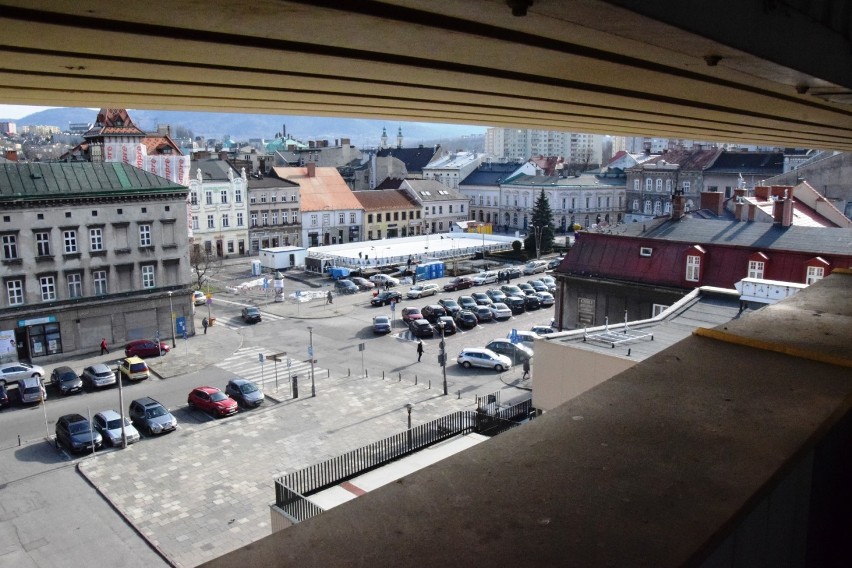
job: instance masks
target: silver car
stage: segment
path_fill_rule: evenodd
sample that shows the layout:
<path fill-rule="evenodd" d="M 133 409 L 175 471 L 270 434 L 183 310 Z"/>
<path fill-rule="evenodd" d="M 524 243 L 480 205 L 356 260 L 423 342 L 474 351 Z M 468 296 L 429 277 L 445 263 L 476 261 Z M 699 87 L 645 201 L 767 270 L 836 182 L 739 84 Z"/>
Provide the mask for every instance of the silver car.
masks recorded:
<path fill-rule="evenodd" d="M 104 441 L 115 447 L 122 446 L 122 439 L 121 416 L 116 410 L 107 410 L 95 414 L 93 418 L 93 426 L 101 435 Z M 125 416 L 125 423 L 124 430 L 128 445 L 134 443 L 140 440 L 140 435 L 138 431 L 132 424 L 129 418 Z"/>
<path fill-rule="evenodd" d="M 138 428 L 143 429 L 149 434 L 159 434 L 174 430 L 177 428 L 177 420 L 164 406 L 155 400 L 149 397 L 133 400 L 130 405 L 130 417 L 132 421 Z"/>
<path fill-rule="evenodd" d="M 457 358 L 457 363 L 464 368 L 469 368 L 473 366 L 493 369 L 500 372 L 510 369 L 512 365 L 511 361 L 508 357 L 496 353 L 486 348 L 465 348 L 459 354 Z"/>
<path fill-rule="evenodd" d="M 99 388 L 116 384 L 116 375 L 114 371 L 105 364 L 95 364 L 84 369 L 81 377 L 85 386 L 92 388 Z"/>
<path fill-rule="evenodd" d="M 225 389 L 225 393 L 238 402 L 242 406 L 251 408 L 259 406 L 264 400 L 264 395 L 251 380 L 236 378 L 228 381 Z"/>

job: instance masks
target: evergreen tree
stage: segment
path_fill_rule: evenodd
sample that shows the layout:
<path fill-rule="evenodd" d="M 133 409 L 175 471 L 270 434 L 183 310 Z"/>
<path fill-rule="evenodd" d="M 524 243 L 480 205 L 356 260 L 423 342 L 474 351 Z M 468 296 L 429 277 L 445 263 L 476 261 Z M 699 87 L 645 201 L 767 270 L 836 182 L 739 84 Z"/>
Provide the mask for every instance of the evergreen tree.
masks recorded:
<path fill-rule="evenodd" d="M 547 197 L 543 189 L 534 204 L 531 216 L 531 221 L 529 225 L 529 234 L 524 243 L 524 247 L 529 257 L 532 258 L 539 256 L 536 246 L 537 236 L 541 249 L 541 254 L 553 251 L 554 235 L 554 228 L 552 222 L 552 211 Z"/>

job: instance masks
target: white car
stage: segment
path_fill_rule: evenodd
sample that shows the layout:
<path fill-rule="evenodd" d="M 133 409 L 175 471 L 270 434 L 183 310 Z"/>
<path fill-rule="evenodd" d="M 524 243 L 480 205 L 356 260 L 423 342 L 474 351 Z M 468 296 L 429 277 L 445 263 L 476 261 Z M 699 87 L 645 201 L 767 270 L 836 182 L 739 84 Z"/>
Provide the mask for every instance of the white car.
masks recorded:
<path fill-rule="evenodd" d="M 22 379 L 31 377 L 40 378 L 44 376 L 44 369 L 37 365 L 32 365 L 27 363 L 17 362 L 10 362 L 0 365 L 0 385 L 4 385 L 8 383 L 15 383 Z"/>
<path fill-rule="evenodd" d="M 511 368 L 512 364 L 510 359 L 504 355 L 500 355 L 486 348 L 465 348 L 459 354 L 457 358 L 457 363 L 464 368 L 469 368 L 474 366 L 493 369 L 499 372 L 502 372 Z"/>
<path fill-rule="evenodd" d="M 440 290 L 439 286 L 436 284 L 419 284 L 421 285 L 416 285 L 409 289 L 406 296 L 410 299 L 421 298 L 423 297 L 437 294 Z"/>
<path fill-rule="evenodd" d="M 369 280 L 379 285 L 384 286 L 389 283 L 392 286 L 396 286 L 400 284 L 399 280 L 390 276 L 383 274 L 377 274 L 370 276 Z"/>
<path fill-rule="evenodd" d="M 553 295 L 549 292 L 537 292 L 536 294 L 542 307 L 549 307 L 555 305 L 555 299 Z"/>
<path fill-rule="evenodd" d="M 498 273 L 493 271 L 485 271 L 477 274 L 472 278 L 475 285 L 482 285 L 492 283 L 496 283 L 498 280 Z"/>
<path fill-rule="evenodd" d="M 207 298 L 205 294 L 201 290 L 197 290 L 193 292 L 193 303 L 197 306 L 206 304 Z"/>
<path fill-rule="evenodd" d="M 512 311 L 505 303 L 497 302 L 490 305 L 489 308 L 491 311 L 493 318 L 498 320 L 503 319 L 509 319 L 512 315 Z"/>
<path fill-rule="evenodd" d="M 81 376 L 84 386 L 91 388 L 99 388 L 111 385 L 116 384 L 116 376 L 114 371 L 105 364 L 99 363 L 85 368 Z"/>
<path fill-rule="evenodd" d="M 122 446 L 121 415 L 114 410 L 107 410 L 95 414 L 92 420 L 94 429 L 100 433 L 104 441 L 114 447 Z M 132 424 L 129 417 L 125 417 L 125 421 L 124 434 L 127 440 L 128 445 L 140 441 L 140 435 L 138 431 Z"/>
<path fill-rule="evenodd" d="M 547 261 L 535 260 L 529 262 L 524 266 L 523 273 L 526 275 L 530 275 L 547 271 Z"/>

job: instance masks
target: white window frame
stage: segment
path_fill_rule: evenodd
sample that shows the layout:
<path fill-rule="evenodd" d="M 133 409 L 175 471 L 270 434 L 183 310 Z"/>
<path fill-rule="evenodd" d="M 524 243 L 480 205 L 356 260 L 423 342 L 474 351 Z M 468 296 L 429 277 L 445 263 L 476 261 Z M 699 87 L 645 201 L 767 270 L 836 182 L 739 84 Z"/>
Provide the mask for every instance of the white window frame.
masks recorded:
<path fill-rule="evenodd" d="M 700 279 L 701 261 L 701 257 L 697 255 L 688 255 L 686 259 L 686 281 L 693 282 L 698 282 Z"/>
<path fill-rule="evenodd" d="M 212 214 L 208 214 L 207 217 L 207 228 L 210 229 L 215 229 L 215 216 Z"/>
<path fill-rule="evenodd" d="M 824 278 L 825 271 L 824 267 L 820 266 L 808 266 L 806 276 L 806 284 L 810 285 Z"/>
<path fill-rule="evenodd" d="M 237 212 L 236 217 L 237 215 L 237 226 L 240 227 L 244 225 L 244 217 L 242 212 Z"/>
<path fill-rule="evenodd" d="M 228 204 L 228 190 L 223 188 L 220 192 L 220 203 L 224 204 Z"/>
<path fill-rule="evenodd" d="M 193 215 L 192 218 L 192 226 L 193 230 L 200 230 L 200 225 L 199 218 L 197 215 Z"/>
<path fill-rule="evenodd" d="M 51 256 L 50 237 L 50 231 L 39 231 L 35 233 L 35 237 L 37 248 L 37 256 L 43 257 L 47 256 Z"/>
<path fill-rule="evenodd" d="M 155 266 L 150 264 L 141 265 L 142 289 L 150 289 L 155 288 L 156 284 L 155 271 Z"/>
<path fill-rule="evenodd" d="M 64 254 L 74 254 L 78 252 L 77 239 L 77 231 L 72 229 L 73 230 L 63 230 L 63 246 Z"/>
<path fill-rule="evenodd" d="M 228 228 L 230 226 L 229 223 L 229 215 L 225 212 L 222 216 L 221 221 L 222 225 L 220 225 L 224 228 Z"/>
<path fill-rule="evenodd" d="M 18 258 L 17 245 L 17 235 L 13 234 L 2 234 L 3 254 L 4 260 L 13 260 Z"/>
<path fill-rule="evenodd" d="M 652 255 L 653 249 L 650 247 L 640 247 L 640 256 L 645 257 L 651 257 Z"/>
<path fill-rule="evenodd" d="M 106 295 L 108 292 L 108 276 L 106 270 L 97 270 L 92 272 L 93 286 L 94 291 L 95 295 Z"/>
<path fill-rule="evenodd" d="M 764 279 L 765 270 L 765 261 L 750 260 L 748 263 L 748 278 Z"/>
<path fill-rule="evenodd" d="M 67 280 L 68 290 L 68 298 L 80 298 L 83 296 L 82 277 L 81 273 L 71 273 L 66 276 Z"/>
<path fill-rule="evenodd" d="M 664 312 L 669 306 L 660 304 L 652 304 L 652 318 L 658 316 Z"/>
<path fill-rule="evenodd" d="M 90 228 L 89 232 L 90 250 L 94 252 L 103 251 L 104 249 L 103 229 L 99 227 Z"/>
<path fill-rule="evenodd" d="M 148 247 L 153 246 L 152 239 L 151 228 L 151 224 L 139 224 L 139 247 Z"/>
<path fill-rule="evenodd" d="M 43 276 L 39 278 L 39 282 L 42 301 L 54 301 L 57 299 L 56 290 L 56 284 L 55 277 L 51 275 L 52 276 Z"/>
<path fill-rule="evenodd" d="M 6 281 L 6 290 L 7 300 L 9 305 L 24 305 L 24 281 L 21 279 L 12 279 Z"/>

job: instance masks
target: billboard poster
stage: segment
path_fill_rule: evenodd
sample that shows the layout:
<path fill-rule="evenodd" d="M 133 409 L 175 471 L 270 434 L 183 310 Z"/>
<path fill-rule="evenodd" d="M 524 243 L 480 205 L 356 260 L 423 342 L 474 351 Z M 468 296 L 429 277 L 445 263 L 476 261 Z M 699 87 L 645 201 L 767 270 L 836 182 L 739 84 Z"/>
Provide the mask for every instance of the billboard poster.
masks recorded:
<path fill-rule="evenodd" d="M 15 359 L 17 358 L 17 348 L 15 334 L 14 330 L 0 330 L 0 361 L 4 361 L 10 358 Z"/>
<path fill-rule="evenodd" d="M 155 175 L 160 175 L 158 165 L 157 157 L 151 156 L 148 161 L 148 171 Z"/>
<path fill-rule="evenodd" d="M 144 169 L 144 157 L 146 153 L 143 145 L 141 144 L 136 145 L 135 160 L 136 161 L 135 166 L 139 169 Z"/>
<path fill-rule="evenodd" d="M 122 144 L 121 149 L 121 161 L 126 164 L 129 164 L 130 162 L 129 154 L 130 150 L 127 144 Z"/>

